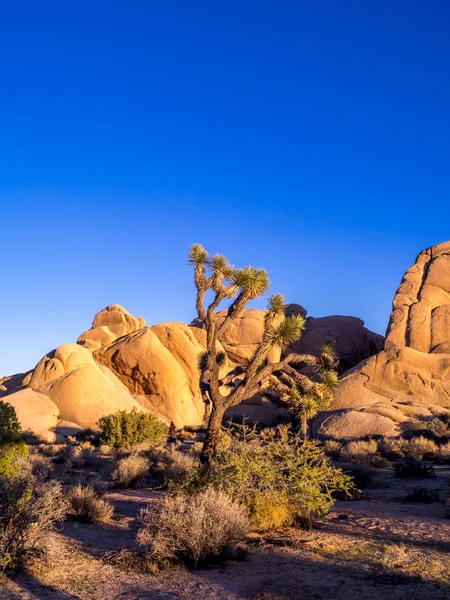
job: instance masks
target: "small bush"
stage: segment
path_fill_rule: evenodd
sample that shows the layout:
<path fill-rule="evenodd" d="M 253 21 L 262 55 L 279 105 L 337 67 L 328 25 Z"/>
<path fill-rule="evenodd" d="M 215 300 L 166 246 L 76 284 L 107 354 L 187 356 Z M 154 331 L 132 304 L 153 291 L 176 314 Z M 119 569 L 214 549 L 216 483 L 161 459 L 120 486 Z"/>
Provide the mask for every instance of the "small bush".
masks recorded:
<path fill-rule="evenodd" d="M 149 469 L 149 464 L 148 459 L 137 454 L 130 454 L 130 455 L 119 460 L 116 464 L 112 472 L 112 478 L 115 485 L 121 488 L 127 488 L 134 487 L 139 483 L 147 476 Z"/>
<path fill-rule="evenodd" d="M 395 476 L 402 478 L 431 478 L 435 476 L 435 473 L 433 467 L 426 464 L 421 461 L 414 458 L 409 458 L 394 466 Z"/>
<path fill-rule="evenodd" d="M 52 469 L 48 462 L 43 457 L 38 455 L 31 456 L 32 471 L 33 475 L 37 481 L 42 482 L 48 481 L 51 477 L 52 473 Z"/>
<path fill-rule="evenodd" d="M 22 440 L 11 443 L 6 443 L 0 446 L 0 476 L 7 477 L 11 477 L 19 470 L 22 463 L 28 456 L 28 450 Z"/>
<path fill-rule="evenodd" d="M 200 464 L 198 457 L 192 454 L 188 454 L 173 448 L 164 448 L 150 455 L 152 463 L 151 469 L 154 474 L 159 477 L 163 484 L 168 487 L 179 491 L 190 486 L 192 481 L 196 478 Z"/>
<path fill-rule="evenodd" d="M 359 441 L 352 441 L 347 443 L 343 451 L 343 454 L 347 459 L 365 462 L 370 457 L 374 455 L 378 452 L 378 443 L 374 440 L 370 440 L 366 441 L 363 440 Z"/>
<path fill-rule="evenodd" d="M 331 440 L 326 440 L 324 444 L 324 450 L 326 454 L 333 457 L 334 458 L 339 458 L 343 449 L 343 444 L 335 440 L 329 439 Z"/>
<path fill-rule="evenodd" d="M 0 571 L 11 570 L 24 563 L 28 557 L 42 550 L 42 546 L 45 535 L 55 524 L 63 519 L 67 507 L 60 484 L 54 481 L 38 484 L 34 481 L 31 471 L 31 465 L 23 458 L 19 460 L 20 467 L 10 476 L 0 476 Z"/>
<path fill-rule="evenodd" d="M 53 457 L 58 456 L 61 451 L 65 447 L 64 444 L 53 444 L 45 443 L 39 445 L 39 450 L 47 457 Z"/>
<path fill-rule="evenodd" d="M 366 489 L 370 486 L 375 475 L 375 471 L 374 467 L 369 464 L 355 464 L 343 469 L 346 474 L 352 478 L 355 488 L 358 490 Z"/>
<path fill-rule="evenodd" d="M 13 443 L 20 439 L 21 431 L 21 427 L 15 411 L 12 405 L 7 402 L 0 400 L 0 445 Z"/>
<path fill-rule="evenodd" d="M 167 496 L 143 509 L 140 514 L 141 527 L 137 536 L 139 544 L 144 547 L 153 561 L 161 565 L 171 562 L 183 562 L 191 566 L 196 567 L 222 555 L 245 535 L 248 524 L 248 520 L 245 509 L 237 503 L 232 501 L 226 494 L 220 491 L 210 489 L 190 496 L 182 494 Z"/>
<path fill-rule="evenodd" d="M 407 495 L 403 500 L 404 502 L 419 503 L 430 503 L 439 501 L 439 493 L 435 490 L 431 490 L 425 487 L 421 486 L 417 486 L 407 494 Z"/>
<path fill-rule="evenodd" d="M 71 506 L 78 520 L 82 522 L 91 523 L 95 523 L 108 521 L 112 517 L 114 510 L 111 504 L 107 501 L 100 497 L 92 487 L 79 484 L 72 491 L 70 496 Z"/>
<path fill-rule="evenodd" d="M 435 457 L 438 451 L 438 448 L 435 442 L 421 435 L 417 437 L 410 439 L 405 447 L 405 456 L 408 458 L 414 458 L 419 460 L 423 460 L 424 458 L 431 459 Z"/>
<path fill-rule="evenodd" d="M 405 457 L 405 448 L 407 447 L 408 441 L 403 438 L 397 438 L 383 437 L 378 444 L 379 450 L 382 456 L 388 459 L 397 459 Z"/>
<path fill-rule="evenodd" d="M 450 442 L 445 443 L 440 446 L 439 445 L 438 451 L 436 457 L 439 462 L 450 462 Z"/>
<path fill-rule="evenodd" d="M 116 449 L 129 449 L 140 443 L 146 442 L 150 442 L 155 445 L 166 439 L 168 432 L 168 426 L 154 415 L 150 413 L 140 412 L 134 407 L 131 412 L 121 411 L 101 418 L 98 423 L 101 433 L 100 439 L 102 444 L 106 444 Z"/>

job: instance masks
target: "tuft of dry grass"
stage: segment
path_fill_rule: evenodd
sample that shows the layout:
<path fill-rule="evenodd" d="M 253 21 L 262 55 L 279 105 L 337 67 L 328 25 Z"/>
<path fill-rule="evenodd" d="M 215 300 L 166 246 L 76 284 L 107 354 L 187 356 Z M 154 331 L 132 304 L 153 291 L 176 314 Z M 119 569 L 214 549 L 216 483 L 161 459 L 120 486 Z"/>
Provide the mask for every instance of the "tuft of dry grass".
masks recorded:
<path fill-rule="evenodd" d="M 82 522 L 93 523 L 104 522 L 110 520 L 113 514 L 114 510 L 111 504 L 107 501 L 100 497 L 98 493 L 90 486 L 83 486 L 79 483 L 72 491 L 70 496 L 71 506 L 78 520 Z"/>
<path fill-rule="evenodd" d="M 370 458 L 377 454 L 378 450 L 378 445 L 376 440 L 360 440 L 348 442 L 342 452 L 342 455 L 347 459 L 352 461 L 363 462 L 370 462 Z"/>
<path fill-rule="evenodd" d="M 134 487 L 142 481 L 147 476 L 149 469 L 149 462 L 147 458 L 138 454 L 133 453 L 128 456 L 117 461 L 117 462 L 112 472 L 112 479 L 115 485 L 120 488 L 125 488 Z"/>

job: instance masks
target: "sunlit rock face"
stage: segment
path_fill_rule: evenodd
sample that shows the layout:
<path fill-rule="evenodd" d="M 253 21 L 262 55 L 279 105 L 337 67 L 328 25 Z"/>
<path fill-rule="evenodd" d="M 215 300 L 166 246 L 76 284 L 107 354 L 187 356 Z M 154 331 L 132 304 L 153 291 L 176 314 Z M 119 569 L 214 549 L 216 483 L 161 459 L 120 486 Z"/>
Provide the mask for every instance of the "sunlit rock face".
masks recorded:
<path fill-rule="evenodd" d="M 426 409 L 428 417 L 450 408 L 450 241 L 425 250 L 419 254 L 414 264 L 405 274 L 394 298 L 392 312 L 387 331 L 385 350 L 364 361 L 345 374 L 334 396 L 332 409 L 351 409 L 366 412 L 369 406 L 372 414 L 376 413 L 392 421 L 392 415 L 386 416 L 386 406 L 391 404 L 405 414 L 409 414 L 411 405 Z M 333 432 L 324 421 L 321 426 L 321 433 L 332 436 Z M 381 427 L 373 429 L 373 434 L 382 433 Z"/>

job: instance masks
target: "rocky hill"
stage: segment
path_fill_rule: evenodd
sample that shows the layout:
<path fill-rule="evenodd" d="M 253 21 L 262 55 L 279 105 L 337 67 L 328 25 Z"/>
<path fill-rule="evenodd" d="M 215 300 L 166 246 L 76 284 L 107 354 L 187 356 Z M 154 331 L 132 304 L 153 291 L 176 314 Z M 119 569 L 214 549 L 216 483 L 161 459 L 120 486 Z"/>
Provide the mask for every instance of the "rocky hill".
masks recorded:
<path fill-rule="evenodd" d="M 80 335 L 76 344 L 65 344 L 49 353 L 29 372 L 0 379 L 0 397 L 5 396 L 15 408 L 24 429 L 30 429 L 50 440 L 86 428 L 95 428 L 99 417 L 119 410 L 137 408 L 150 411 L 179 426 L 202 424 L 204 416 L 204 407 L 199 391 L 198 357 L 205 348 L 206 334 L 197 320 L 189 325 L 171 322 L 146 327 L 144 318 L 135 318 L 120 305 L 110 305 L 97 314 L 90 329 Z M 301 339 L 287 348 L 286 352 L 315 353 L 327 336 L 335 340 L 342 381 L 335 395 L 331 411 L 316 422 L 314 431 L 332 437 L 358 437 L 375 434 L 397 435 L 400 422 L 416 416 L 427 418 L 450 407 L 450 241 L 421 252 L 413 266 L 407 271 L 395 296 L 386 339 L 366 329 L 362 320 L 353 317 L 335 316 L 312 318 L 302 306 L 293 303 L 287 306 L 286 315 L 301 314 L 306 317 L 306 328 Z M 250 357 L 262 339 L 264 328 L 264 312 L 254 308 L 242 312 L 221 342 L 229 360 L 226 367 L 229 371 Z M 285 409 L 279 405 L 255 397 L 231 410 L 231 416 L 271 424 L 283 416 Z M 225 316 L 218 312 L 217 320 Z"/>

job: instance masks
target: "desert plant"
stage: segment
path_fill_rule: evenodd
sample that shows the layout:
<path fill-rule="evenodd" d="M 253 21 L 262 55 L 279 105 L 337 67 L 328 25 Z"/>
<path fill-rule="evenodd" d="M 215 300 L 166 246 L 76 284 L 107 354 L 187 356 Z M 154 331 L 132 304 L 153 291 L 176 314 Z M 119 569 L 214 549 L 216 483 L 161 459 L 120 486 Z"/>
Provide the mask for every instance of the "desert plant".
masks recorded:
<path fill-rule="evenodd" d="M 108 521 L 112 517 L 114 510 L 111 504 L 105 500 L 90 486 L 83 486 L 79 484 L 71 491 L 70 498 L 71 506 L 78 520 L 88 523 L 95 523 Z"/>
<path fill-rule="evenodd" d="M 7 477 L 14 475 L 28 455 L 28 450 L 22 440 L 1 445 L 0 446 L 0 476 Z"/>
<path fill-rule="evenodd" d="M 34 480 L 29 462 L 22 458 L 18 461 L 20 467 L 10 476 L 0 475 L 0 570 L 11 570 L 23 563 L 28 557 L 41 549 L 44 536 L 59 521 L 63 519 L 67 507 L 63 494 L 61 484 L 54 481 L 38 484 Z"/>
<path fill-rule="evenodd" d="M 206 329 L 206 351 L 199 356 L 200 388 L 205 405 L 211 407 L 201 458 L 202 462 L 209 463 L 216 452 L 221 432 L 225 411 L 258 393 L 264 396 L 287 394 L 294 385 L 304 394 L 313 392 L 320 383 L 294 369 L 292 365 L 310 365 L 327 371 L 326 356 L 301 355 L 292 353 L 278 362 L 271 362 L 275 348 L 279 353 L 288 344 L 299 338 L 305 326 L 305 318 L 299 314 L 285 319 L 284 311 L 285 306 L 283 297 L 278 293 L 270 297 L 265 317 L 263 338 L 250 359 L 227 375 L 221 376 L 227 359 L 223 352 L 217 350 L 217 342 L 222 340 L 235 319 L 240 315 L 249 301 L 257 298 L 267 291 L 270 283 L 265 269 L 256 269 L 250 266 L 245 269 L 236 269 L 230 265 L 225 257 L 217 254 L 211 257 L 201 245 L 195 243 L 189 250 L 189 262 L 194 268 L 194 282 L 197 290 L 196 307 L 200 324 Z M 232 300 L 222 321 L 218 323 L 215 313 L 222 301 Z M 205 296 L 210 290 L 213 294 L 213 301 L 205 309 Z M 224 387 L 228 387 L 227 392 L 223 392 Z"/>
<path fill-rule="evenodd" d="M 21 433 L 21 427 L 15 411 L 12 405 L 0 399 L 0 445 L 13 443 L 19 440 Z"/>
<path fill-rule="evenodd" d="M 432 466 L 428 465 L 421 461 L 414 458 L 408 458 L 400 463 L 394 465 L 395 476 L 402 478 L 431 478 L 435 476 L 435 472 Z"/>
<path fill-rule="evenodd" d="M 333 457 L 334 458 L 338 458 L 341 454 L 343 448 L 343 444 L 337 440 L 329 439 L 324 442 L 324 450 L 326 454 Z"/>
<path fill-rule="evenodd" d="M 450 442 L 446 442 L 448 443 L 442 444 L 440 445 L 438 449 L 437 455 L 436 457 L 439 462 L 449 462 L 450 460 Z"/>
<path fill-rule="evenodd" d="M 334 493 L 340 490 L 346 493 L 352 490 L 351 479 L 340 470 L 331 466 L 319 444 L 292 433 L 289 427 L 280 427 L 277 436 L 262 439 L 255 429 L 244 426 L 238 428 L 239 435 L 227 433 L 228 443 L 219 448 L 215 457 L 210 463 L 208 468 L 200 472 L 200 480 L 195 484 L 221 489 L 246 506 L 253 522 L 264 528 L 263 513 L 269 515 L 267 527 L 271 527 L 274 520 L 279 520 L 280 513 L 285 515 L 284 525 L 296 524 L 306 527 L 311 527 L 316 519 L 326 514 L 334 502 Z"/>
<path fill-rule="evenodd" d="M 35 456 L 30 457 L 33 475 L 37 481 L 43 482 L 48 481 L 51 477 L 52 469 L 48 461 L 44 457 L 37 455 L 33 455 Z"/>
<path fill-rule="evenodd" d="M 403 438 L 396 438 L 384 437 L 379 440 L 378 445 L 379 450 L 382 456 L 389 459 L 396 459 L 405 457 L 405 450 L 409 442 Z"/>
<path fill-rule="evenodd" d="M 194 567 L 206 562 L 212 558 L 216 559 L 231 546 L 242 539 L 247 530 L 248 520 L 245 509 L 221 491 L 209 489 L 192 495 L 179 494 L 174 496 L 166 496 L 143 509 L 140 514 L 141 527 L 137 536 L 139 544 L 145 548 L 153 561 L 159 564 L 180 561 Z"/>
<path fill-rule="evenodd" d="M 151 465 L 151 470 L 162 482 L 166 486 L 172 489 L 180 490 L 190 486 L 192 481 L 197 477 L 198 471 L 200 465 L 197 456 L 183 452 L 174 448 L 163 448 L 150 455 Z"/>
<path fill-rule="evenodd" d="M 402 499 L 404 502 L 419 503 L 430 503 L 439 501 L 439 493 L 435 490 L 431 490 L 425 487 L 421 486 L 417 486 L 412 490 Z"/>
<path fill-rule="evenodd" d="M 129 449 L 138 444 L 144 442 L 150 442 L 156 445 L 165 439 L 168 433 L 168 426 L 153 414 L 139 411 L 134 407 L 130 412 L 122 411 L 102 417 L 98 423 L 101 433 L 100 439 L 102 443 L 117 449 Z"/>
<path fill-rule="evenodd" d="M 114 483 L 117 487 L 124 488 L 134 487 L 146 477 L 149 471 L 149 463 L 148 459 L 141 455 L 132 453 L 128 456 L 118 460 L 113 469 L 112 474 L 112 478 Z"/>
<path fill-rule="evenodd" d="M 378 451 L 378 445 L 376 441 L 372 439 L 370 440 L 365 440 L 351 441 L 347 443 L 344 449 L 342 454 L 348 459 L 355 461 L 364 461 L 371 462 L 366 460 L 375 455 Z"/>
<path fill-rule="evenodd" d="M 420 460 L 427 458 L 431 459 L 434 458 L 438 451 L 438 448 L 435 442 L 421 435 L 421 436 L 411 438 L 405 447 L 405 456 L 408 458 L 414 458 Z"/>

